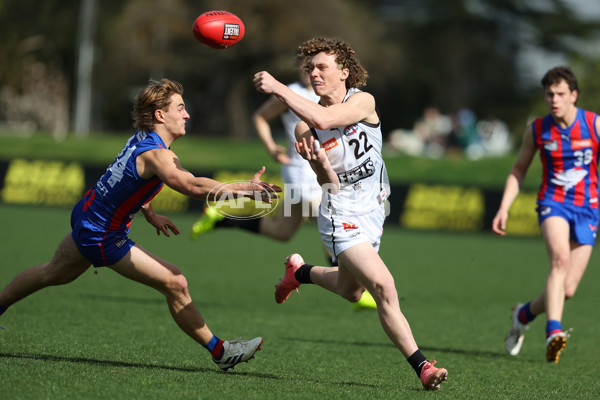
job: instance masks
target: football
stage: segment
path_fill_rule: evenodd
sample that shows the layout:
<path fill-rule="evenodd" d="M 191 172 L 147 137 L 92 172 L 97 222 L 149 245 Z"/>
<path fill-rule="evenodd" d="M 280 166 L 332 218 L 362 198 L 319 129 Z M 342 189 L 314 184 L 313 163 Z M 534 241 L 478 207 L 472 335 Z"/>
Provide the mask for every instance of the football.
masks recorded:
<path fill-rule="evenodd" d="M 218 49 L 225 49 L 239 43 L 242 39 L 245 32 L 245 28 L 241 19 L 235 15 L 227 11 L 219 10 L 215 10 L 206 12 L 197 17 L 193 25 L 193 33 L 196 39 L 204 45 L 211 48 Z"/>

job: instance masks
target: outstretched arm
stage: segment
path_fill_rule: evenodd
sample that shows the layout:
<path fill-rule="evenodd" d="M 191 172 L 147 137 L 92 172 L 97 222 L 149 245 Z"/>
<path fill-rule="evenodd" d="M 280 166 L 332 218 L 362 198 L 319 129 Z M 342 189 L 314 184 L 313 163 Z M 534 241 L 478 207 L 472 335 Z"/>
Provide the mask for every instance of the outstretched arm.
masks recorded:
<path fill-rule="evenodd" d="M 361 121 L 365 121 L 373 123 L 379 122 L 377 114 L 375 110 L 375 100 L 371 94 L 364 92 L 360 92 L 353 95 L 344 103 L 336 104 L 325 107 L 319 104 L 309 100 L 293 92 L 289 87 L 278 81 L 266 71 L 262 71 L 254 74 L 254 83 L 256 88 L 259 92 L 272 94 L 276 97 L 304 121 L 309 125 L 318 129 L 324 130 L 340 126 L 344 126 Z"/>
<path fill-rule="evenodd" d="M 167 149 L 154 149 L 141 154 L 136 161 L 139 175 L 145 178 L 156 176 L 169 187 L 189 197 L 203 201 L 216 191 L 228 193 L 235 197 L 261 198 L 264 202 L 271 202 L 271 198 L 277 198 L 277 193 L 283 191 L 279 186 L 261 181 L 260 178 L 265 170 L 264 166 L 256 173 L 250 181 L 243 183 L 225 183 L 206 177 L 197 177 L 182 167 L 175 153 Z"/>
<path fill-rule="evenodd" d="M 536 150 L 533 140 L 532 130 L 530 126 L 524 133 L 522 142 L 517 159 L 507 178 L 503 195 L 498 211 L 492 223 L 492 228 L 495 233 L 502 236 L 506 235 L 506 223 L 508 219 L 508 212 L 511 206 L 518 194 L 521 186 Z"/>
<path fill-rule="evenodd" d="M 288 109 L 285 105 L 275 97 L 271 96 L 268 100 L 261 105 L 252 115 L 252 121 L 256 131 L 271 157 L 276 161 L 283 164 L 289 164 L 290 161 L 286 153 L 287 153 L 286 148 L 277 144 L 272 137 L 272 130 L 268 122 L 284 113 Z"/>

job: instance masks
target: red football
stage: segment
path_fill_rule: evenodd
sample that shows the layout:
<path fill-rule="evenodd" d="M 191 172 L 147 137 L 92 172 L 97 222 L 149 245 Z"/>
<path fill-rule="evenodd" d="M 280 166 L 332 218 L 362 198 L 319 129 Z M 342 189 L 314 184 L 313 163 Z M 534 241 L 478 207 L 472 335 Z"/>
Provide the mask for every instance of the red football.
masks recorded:
<path fill-rule="evenodd" d="M 196 19 L 193 25 L 193 33 L 197 40 L 206 46 L 217 49 L 224 49 L 233 46 L 242 40 L 245 32 L 245 28 L 243 23 L 240 18 L 230 12 L 219 10 L 204 12 Z"/>

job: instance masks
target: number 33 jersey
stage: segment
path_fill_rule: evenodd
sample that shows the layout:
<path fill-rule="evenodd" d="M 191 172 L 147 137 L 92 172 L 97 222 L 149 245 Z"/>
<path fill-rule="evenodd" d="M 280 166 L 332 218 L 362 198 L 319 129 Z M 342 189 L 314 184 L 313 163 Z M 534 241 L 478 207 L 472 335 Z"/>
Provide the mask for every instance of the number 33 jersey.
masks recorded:
<path fill-rule="evenodd" d="M 381 122 L 374 124 L 362 121 L 350 125 L 324 130 L 311 129 L 313 134 L 325 150 L 333 170 L 337 173 L 340 183 L 340 191 L 336 194 L 328 193 L 324 187 L 321 205 L 321 212 L 326 215 L 360 215 L 368 213 L 381 206 L 390 193 L 389 182 L 385 164 L 382 158 L 382 143 Z M 353 94 L 360 92 L 360 89 L 353 88 L 348 90 L 344 102 Z"/>
<path fill-rule="evenodd" d="M 556 125 L 551 114 L 536 119 L 532 125 L 533 137 L 536 146 L 539 150 L 543 169 L 543 177 L 538 196 L 538 203 L 549 201 L 587 207 L 598 208 L 598 133 L 595 129 L 596 114 L 582 109 L 577 108 L 577 118 L 570 127 L 564 129 Z"/>

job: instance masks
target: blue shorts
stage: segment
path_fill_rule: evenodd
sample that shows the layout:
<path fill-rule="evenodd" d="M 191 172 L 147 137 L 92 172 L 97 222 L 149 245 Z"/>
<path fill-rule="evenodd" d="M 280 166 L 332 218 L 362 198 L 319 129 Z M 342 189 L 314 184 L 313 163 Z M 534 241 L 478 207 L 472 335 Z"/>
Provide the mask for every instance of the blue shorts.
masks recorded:
<path fill-rule="evenodd" d="M 99 228 L 88 221 L 83 215 L 82 207 L 83 205 L 83 200 L 76 204 L 73 209 L 71 217 L 72 237 L 82 255 L 92 263 L 94 267 L 100 267 L 112 265 L 121 260 L 130 250 L 136 244 L 132 240 L 128 238 L 128 231 L 112 231 Z"/>
<path fill-rule="evenodd" d="M 545 219 L 553 216 L 562 218 L 569 223 L 570 230 L 570 239 L 580 244 L 595 246 L 596 236 L 599 220 L 599 210 L 588 207 L 582 207 L 552 202 L 545 202 L 538 205 L 536 209 L 538 215 L 538 219 L 540 226 Z"/>

